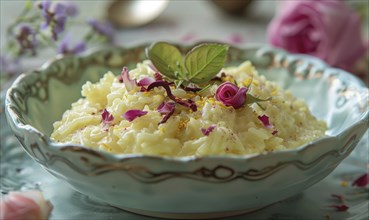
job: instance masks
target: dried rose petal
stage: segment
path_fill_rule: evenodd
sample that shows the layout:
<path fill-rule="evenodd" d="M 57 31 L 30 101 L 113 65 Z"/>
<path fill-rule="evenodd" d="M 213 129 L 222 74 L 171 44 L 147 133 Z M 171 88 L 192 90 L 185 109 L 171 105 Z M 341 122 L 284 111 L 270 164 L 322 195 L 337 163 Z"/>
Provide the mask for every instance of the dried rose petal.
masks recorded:
<path fill-rule="evenodd" d="M 179 104 L 189 108 L 193 111 L 197 111 L 197 107 L 195 103 L 190 99 L 186 100 L 181 99 L 173 95 L 171 91 L 170 86 L 171 83 L 166 81 L 156 81 L 152 83 L 147 87 L 147 91 L 149 91 L 156 87 L 163 87 L 166 91 L 168 97 L 172 100 Z"/>
<path fill-rule="evenodd" d="M 28 190 L 30 191 L 14 192 L 9 192 L 7 195 L 3 196 L 0 202 L 0 219 L 48 219 L 53 208 L 52 204 L 46 200 L 40 191 L 34 190 Z"/>
<path fill-rule="evenodd" d="M 201 128 L 201 132 L 206 136 L 208 136 L 216 127 L 216 125 L 213 125 L 209 126 L 209 127 L 205 129 L 206 128 Z"/>
<path fill-rule="evenodd" d="M 335 208 L 337 212 L 338 211 L 342 212 L 345 211 L 346 211 L 350 208 L 344 204 L 339 204 L 341 205 L 330 205 L 329 207 Z"/>
<path fill-rule="evenodd" d="M 170 117 L 174 112 L 175 110 L 175 103 L 173 102 L 163 102 L 162 104 L 158 106 L 157 111 L 163 115 L 164 115 L 163 119 L 158 123 L 160 124 L 165 123 Z"/>
<path fill-rule="evenodd" d="M 102 115 L 102 121 L 104 130 L 105 129 L 112 123 L 114 119 L 113 115 L 108 112 L 107 109 L 104 108 Z"/>
<path fill-rule="evenodd" d="M 156 81 L 163 80 L 163 79 L 162 75 L 158 72 L 155 72 L 154 77 Z"/>
<path fill-rule="evenodd" d="M 342 203 L 343 201 L 344 200 L 342 195 L 332 194 L 331 195 L 332 197 L 336 199 L 340 202 Z"/>
<path fill-rule="evenodd" d="M 265 127 L 269 129 L 273 127 L 270 123 L 269 121 L 269 117 L 266 115 L 261 115 L 263 116 L 258 116 L 258 119 L 262 122 Z"/>
<path fill-rule="evenodd" d="M 147 86 L 156 81 L 152 78 L 150 77 L 146 77 L 142 79 L 136 84 L 139 86 Z"/>
<path fill-rule="evenodd" d="M 121 82 L 123 82 L 124 83 L 127 90 L 127 91 L 131 91 L 136 85 L 136 81 L 135 80 L 131 80 L 129 74 L 128 68 L 127 67 L 123 67 L 121 74 Z"/>
<path fill-rule="evenodd" d="M 149 112 L 140 110 L 132 109 L 134 110 L 129 110 L 122 115 L 120 116 L 122 117 L 129 121 L 130 122 L 134 120 L 139 117 L 146 115 Z"/>
<path fill-rule="evenodd" d="M 216 92 L 215 96 L 217 100 L 221 102 L 225 105 L 234 107 L 236 109 L 241 108 L 244 104 L 246 100 L 246 93 L 248 89 L 245 87 L 239 88 L 234 84 L 230 82 L 225 82 L 220 85 L 216 91 Z"/>
<path fill-rule="evenodd" d="M 358 178 L 352 183 L 352 186 L 364 187 L 368 185 L 369 181 L 369 173 L 366 173 L 362 175 Z"/>
<path fill-rule="evenodd" d="M 183 86 L 183 88 L 185 91 L 196 92 L 203 90 L 202 89 L 197 87 Z"/>

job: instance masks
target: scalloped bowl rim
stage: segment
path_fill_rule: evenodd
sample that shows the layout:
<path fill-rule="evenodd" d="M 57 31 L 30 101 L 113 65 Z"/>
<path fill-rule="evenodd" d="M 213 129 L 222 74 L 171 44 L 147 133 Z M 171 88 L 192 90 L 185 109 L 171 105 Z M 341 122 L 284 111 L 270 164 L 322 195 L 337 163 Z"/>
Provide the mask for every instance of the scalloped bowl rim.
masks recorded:
<path fill-rule="evenodd" d="M 100 51 L 107 50 L 131 50 L 137 47 L 148 46 L 148 42 L 130 47 L 125 47 L 121 46 L 104 48 L 94 48 L 84 52 L 79 55 L 66 56 L 64 55 L 59 55 L 47 61 L 38 69 L 20 74 L 12 84 L 6 93 L 5 106 L 6 112 L 16 127 L 34 134 L 38 136 L 50 147 L 56 150 L 66 148 L 71 146 L 79 148 L 84 151 L 96 153 L 101 155 L 108 160 L 121 161 L 128 159 L 143 158 L 183 163 L 206 159 L 223 159 L 252 160 L 275 155 L 285 155 L 296 156 L 301 154 L 312 145 L 328 140 L 333 140 L 350 130 L 358 126 L 363 123 L 368 123 L 369 111 L 366 111 L 362 118 L 336 135 L 326 135 L 310 142 L 292 149 L 287 149 L 278 151 L 258 153 L 243 155 L 234 155 L 230 154 L 226 155 L 186 156 L 179 157 L 171 156 L 148 155 L 144 154 L 112 154 L 108 152 L 96 150 L 80 144 L 64 143 L 58 143 L 54 142 L 46 135 L 30 124 L 24 124 L 18 121 L 16 115 L 11 108 L 10 98 L 13 88 L 17 87 L 24 78 L 35 72 L 40 72 L 46 70 L 56 62 L 59 62 L 67 57 L 80 58 L 90 56 L 92 56 Z M 337 71 L 340 74 L 347 75 L 358 84 L 366 89 L 368 89 L 363 81 L 362 81 L 354 75 L 344 70 L 332 67 L 318 58 L 304 54 L 292 54 L 282 49 L 273 47 L 269 45 L 257 44 L 249 44 L 242 46 L 229 46 L 242 50 L 258 49 L 257 52 L 266 51 L 272 51 L 278 54 L 285 54 L 287 59 L 292 58 L 299 58 L 310 61 L 319 66 L 333 71 Z M 202 43 L 200 42 L 190 44 L 183 44 L 173 43 L 183 47 L 187 47 Z"/>

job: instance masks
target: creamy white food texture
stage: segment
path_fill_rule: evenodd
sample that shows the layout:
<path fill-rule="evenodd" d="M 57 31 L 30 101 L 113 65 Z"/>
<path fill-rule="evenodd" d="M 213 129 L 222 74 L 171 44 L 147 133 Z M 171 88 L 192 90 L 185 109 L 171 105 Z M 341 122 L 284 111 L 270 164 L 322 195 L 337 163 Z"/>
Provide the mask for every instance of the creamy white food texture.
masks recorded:
<path fill-rule="evenodd" d="M 227 75 L 221 79 L 225 81 L 237 82 L 238 86 L 248 86 L 248 93 L 261 99 L 272 99 L 260 103 L 262 108 L 255 103 L 235 109 L 231 106 L 225 106 L 222 102 L 215 100 L 215 91 L 219 85 L 214 85 L 203 92 L 191 92 L 177 88 L 173 85 L 171 89 L 174 95 L 183 99 L 191 99 L 197 104 L 197 112 L 177 104 L 174 114 L 164 123 L 159 124 L 163 117 L 157 110 L 159 105 L 170 100 L 164 88 L 158 87 L 150 91 L 141 91 L 138 85 L 131 91 L 126 90 L 124 83 L 120 82 L 117 76 L 110 72 L 106 73 L 97 83 L 88 82 L 82 86 L 82 98 L 72 104 L 71 109 L 66 111 L 61 120 L 54 123 L 54 130 L 51 137 L 55 142 L 79 144 L 99 150 L 110 152 L 114 154 L 134 154 L 180 156 L 196 156 L 230 154 L 242 155 L 283 150 L 297 147 L 312 141 L 324 135 L 327 128 L 326 123 L 315 118 L 310 112 L 307 105 L 301 100 L 294 98 L 290 91 L 284 91 L 274 83 L 266 80 L 264 76 L 258 75 L 256 70 L 248 60 L 236 67 L 226 67 L 221 71 Z M 150 61 L 143 61 L 134 69 L 130 70 L 130 76 L 137 81 L 148 76 L 153 78 L 154 72 L 149 66 Z M 121 116 L 126 112 L 133 109 L 145 111 L 148 113 L 130 122 Z M 102 115 L 104 108 L 114 116 L 113 122 L 107 128 L 103 128 Z M 267 115 L 271 126 L 265 126 L 258 117 Z M 206 136 L 203 132 L 210 127 L 212 127 Z"/>

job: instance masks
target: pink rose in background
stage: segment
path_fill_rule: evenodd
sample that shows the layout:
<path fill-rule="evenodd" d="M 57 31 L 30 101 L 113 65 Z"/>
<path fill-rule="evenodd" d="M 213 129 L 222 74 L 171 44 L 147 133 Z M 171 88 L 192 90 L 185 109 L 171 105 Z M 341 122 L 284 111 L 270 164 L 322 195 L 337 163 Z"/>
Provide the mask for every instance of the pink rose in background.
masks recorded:
<path fill-rule="evenodd" d="M 320 58 L 332 66 L 344 69 L 350 71 L 360 58 L 365 54 L 367 47 L 362 38 L 360 19 L 356 13 L 342 0 L 305 0 L 303 1 L 284 1 L 282 2 L 276 15 L 268 26 L 267 34 L 269 43 L 275 46 L 286 50 L 293 53 L 298 53 L 309 54 Z"/>
<path fill-rule="evenodd" d="M 35 190 L 31 190 L 27 191 L 16 191 L 10 192 L 6 195 L 1 198 L 0 203 L 0 220 L 11 220 L 42 219 L 44 220 L 49 219 L 53 207 L 51 203 L 45 199 L 41 191 Z"/>

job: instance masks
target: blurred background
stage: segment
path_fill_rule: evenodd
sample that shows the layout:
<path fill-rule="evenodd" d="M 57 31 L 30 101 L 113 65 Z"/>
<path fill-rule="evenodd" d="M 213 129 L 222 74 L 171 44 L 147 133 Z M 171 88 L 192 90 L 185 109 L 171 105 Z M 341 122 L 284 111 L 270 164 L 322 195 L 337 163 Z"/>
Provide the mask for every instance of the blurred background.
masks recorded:
<path fill-rule="evenodd" d="M 276 15 L 280 14 L 294 17 L 294 12 L 289 12 L 290 5 L 297 3 L 302 5 L 310 0 L 299 1 L 293 0 L 278 1 L 274 0 L 132 0 L 93 0 L 58 1 L 44 0 L 40 1 L 28 0 L 0 0 L 0 22 L 1 68 L 0 75 L 2 91 L 4 84 L 26 69 L 35 69 L 51 58 L 59 54 L 76 54 L 95 47 L 99 47 L 110 44 L 128 47 L 140 44 L 161 40 L 177 43 L 189 44 L 206 41 L 217 41 L 242 47 L 252 44 L 271 44 L 296 53 L 291 46 L 296 43 L 277 42 L 272 40 L 280 40 L 278 29 L 268 33 L 268 27 L 274 19 L 278 22 Z M 350 67 L 349 71 L 353 72 L 366 82 L 368 78 L 368 8 L 369 3 L 365 0 L 346 0 L 345 4 L 360 18 L 361 26 L 361 33 L 346 30 L 353 35 L 348 38 L 353 42 L 361 42 L 364 38 L 365 45 L 352 46 L 349 42 L 343 42 L 340 52 L 349 53 L 345 47 L 354 47 L 358 53 L 359 47 L 366 47 L 366 55 L 361 56 L 360 62 L 355 62 L 355 69 Z M 332 14 L 347 18 L 346 9 L 341 7 L 333 7 Z M 330 17 L 328 27 L 335 27 L 336 23 L 343 22 Z M 304 39 L 307 35 L 305 29 L 298 30 Z M 344 68 L 337 61 L 328 64 Z M 323 16 L 331 12 L 320 11 L 317 5 L 318 12 Z M 351 24 L 341 24 L 341 26 L 353 27 Z M 299 28 L 299 21 L 295 21 L 295 27 Z M 288 28 L 292 24 L 284 24 L 284 29 Z M 299 50 L 300 53 L 309 53 L 309 51 Z M 358 35 L 362 35 L 362 39 L 357 40 Z M 334 44 L 331 48 L 340 48 Z M 326 0 L 336 2 L 342 0 Z M 64 7 L 61 11 L 60 4 Z M 330 38 L 336 38 L 336 34 Z"/>

